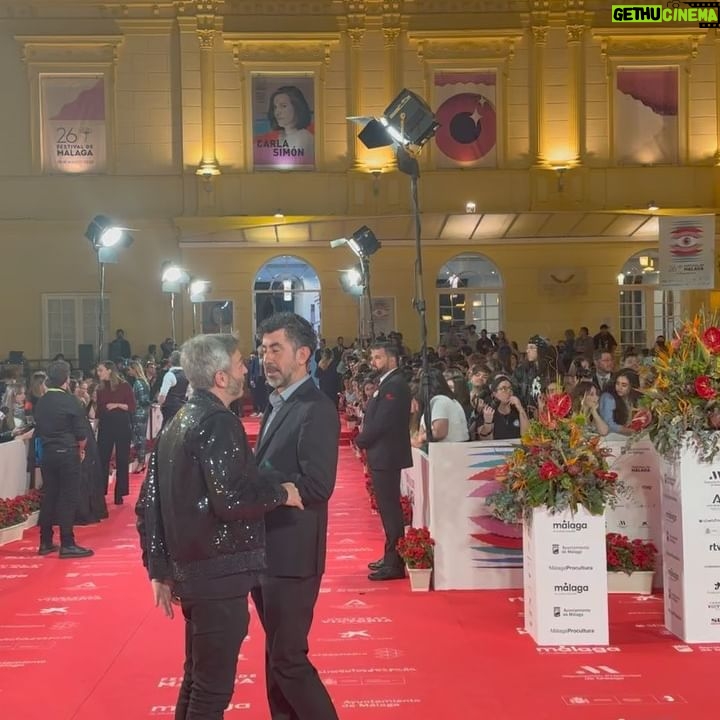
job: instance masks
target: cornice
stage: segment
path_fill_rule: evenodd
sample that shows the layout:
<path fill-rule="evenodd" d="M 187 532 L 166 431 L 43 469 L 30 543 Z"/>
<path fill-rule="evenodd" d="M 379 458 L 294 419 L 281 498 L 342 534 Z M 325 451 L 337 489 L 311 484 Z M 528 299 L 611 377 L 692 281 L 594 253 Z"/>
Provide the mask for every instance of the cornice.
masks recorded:
<path fill-rule="evenodd" d="M 81 61 L 86 62 L 101 62 L 114 64 L 117 60 L 117 50 L 125 38 L 121 35 L 99 36 L 82 36 L 66 35 L 62 36 L 48 35 L 18 35 L 13 38 L 22 46 L 22 60 L 27 63 L 56 63 Z"/>
<path fill-rule="evenodd" d="M 170 34 L 176 21 L 172 18 L 158 18 L 138 19 L 122 18 L 115 21 L 118 28 L 126 34 L 154 36 L 164 36 Z"/>
<path fill-rule="evenodd" d="M 601 52 L 606 61 L 639 60 L 668 60 L 685 61 L 692 60 L 697 56 L 699 45 L 707 34 L 707 30 L 701 29 L 685 28 L 658 33 L 641 32 L 629 33 L 609 32 L 605 29 L 601 30 L 592 30 L 592 38 L 600 43 Z"/>
<path fill-rule="evenodd" d="M 515 44 L 523 38 L 523 32 L 515 29 L 503 29 L 490 32 L 448 31 L 408 31 L 408 40 L 410 45 L 416 48 L 420 59 L 426 61 L 467 59 L 496 60 L 511 60 L 514 56 Z"/>
<path fill-rule="evenodd" d="M 254 33 L 239 33 L 225 33 L 223 39 L 226 45 L 232 48 L 234 61 L 238 64 L 245 62 L 272 62 L 284 60 L 290 62 L 319 62 L 328 64 L 332 47 L 340 42 L 339 33 L 268 33 L 261 35 Z"/>

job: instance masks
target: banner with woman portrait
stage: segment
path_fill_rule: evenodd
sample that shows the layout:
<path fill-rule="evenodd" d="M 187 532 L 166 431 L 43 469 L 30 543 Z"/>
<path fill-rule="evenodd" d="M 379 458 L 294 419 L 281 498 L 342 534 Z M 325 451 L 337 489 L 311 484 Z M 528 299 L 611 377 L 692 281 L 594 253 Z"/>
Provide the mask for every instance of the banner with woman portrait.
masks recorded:
<path fill-rule="evenodd" d="M 255 169 L 313 169 L 315 164 L 314 111 L 314 77 L 306 75 L 257 74 L 252 76 L 252 124 L 253 164 Z"/>
<path fill-rule="evenodd" d="M 437 160 L 438 167 L 497 167 L 497 76 L 495 71 L 438 71 L 434 77 L 434 95 L 436 118 L 441 125 L 435 137 L 435 142 L 438 149 Z"/>
<path fill-rule="evenodd" d="M 44 171 L 67 173 L 89 173 L 105 172 L 107 163 L 105 97 L 105 84 L 103 75 L 93 75 L 47 76 L 41 75 L 40 80 L 41 99 L 42 163 Z"/>

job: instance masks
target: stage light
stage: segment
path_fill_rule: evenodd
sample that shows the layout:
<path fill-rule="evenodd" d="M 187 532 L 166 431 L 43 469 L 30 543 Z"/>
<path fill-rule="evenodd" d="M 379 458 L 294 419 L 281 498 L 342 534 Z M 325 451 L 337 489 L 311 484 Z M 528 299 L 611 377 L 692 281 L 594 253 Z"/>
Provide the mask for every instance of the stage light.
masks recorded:
<path fill-rule="evenodd" d="M 403 89 L 400 93 L 388 106 L 380 118 L 349 118 L 364 125 L 358 137 L 368 149 L 372 149 L 396 144 L 406 148 L 413 147 L 419 149 L 434 136 L 440 126 L 428 104 L 420 97 L 408 89 Z"/>
<path fill-rule="evenodd" d="M 363 296 L 365 289 L 362 272 L 359 267 L 354 267 L 340 272 L 340 283 L 344 292 L 354 296 Z"/>
<path fill-rule="evenodd" d="M 330 244 L 331 248 L 336 248 L 346 244 L 359 258 L 368 258 L 382 247 L 382 243 L 377 238 L 373 232 L 367 226 L 363 226 L 352 234 L 350 238 L 342 238 L 331 241 Z"/>
<path fill-rule="evenodd" d="M 176 263 L 166 262 L 162 264 L 161 277 L 164 292 L 178 292 L 181 285 L 187 285 L 190 281 L 190 277 L 187 271 Z"/>
<path fill-rule="evenodd" d="M 108 217 L 103 215 L 96 215 L 86 229 L 85 236 L 89 241 L 98 254 L 99 263 L 116 263 L 118 259 L 118 250 L 130 246 L 134 240 L 128 229 L 118 225 Z"/>
<path fill-rule="evenodd" d="M 190 302 L 195 303 L 204 302 L 211 290 L 211 282 L 204 280 L 196 279 L 191 281 L 189 286 Z"/>

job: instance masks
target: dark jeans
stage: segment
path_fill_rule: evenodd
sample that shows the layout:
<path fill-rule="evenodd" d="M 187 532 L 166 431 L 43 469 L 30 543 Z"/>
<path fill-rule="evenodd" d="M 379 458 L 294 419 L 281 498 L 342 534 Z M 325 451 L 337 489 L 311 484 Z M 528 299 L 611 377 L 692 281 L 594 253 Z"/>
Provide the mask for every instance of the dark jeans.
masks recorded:
<path fill-rule="evenodd" d="M 319 591 L 321 576 L 301 578 L 262 576 L 258 587 L 253 589 L 252 596 L 266 635 L 266 686 L 272 720 L 339 720 L 332 701 L 315 668 L 308 658 L 308 636 L 313 618 L 314 607 Z"/>
<path fill-rule="evenodd" d="M 184 674 L 176 707 L 175 720 L 221 720 L 233 695 L 238 657 L 242 642 L 247 635 L 249 620 L 247 594 L 239 597 L 208 600 L 183 600 L 181 604 L 185 622 L 185 653 Z"/>
<path fill-rule="evenodd" d="M 62 450 L 44 449 L 41 471 L 43 482 L 39 519 L 41 545 L 51 545 L 53 538 L 53 525 L 59 525 L 61 545 L 65 547 L 74 545 L 73 523 L 79 496 L 81 466 L 77 448 Z"/>
<path fill-rule="evenodd" d="M 386 538 L 383 564 L 392 568 L 402 568 L 404 564 L 397 551 L 396 547 L 397 543 L 404 535 L 404 523 L 400 498 L 400 470 L 377 470 L 371 469 L 372 482 L 376 497 L 376 501 Z"/>
<path fill-rule="evenodd" d="M 113 447 L 115 448 L 116 474 L 115 483 L 115 497 L 116 501 L 129 494 L 129 461 L 131 437 L 131 428 L 130 413 L 120 410 L 112 410 L 104 413 L 100 419 L 98 431 L 98 448 L 104 485 L 105 494 L 107 494 L 110 463 Z"/>

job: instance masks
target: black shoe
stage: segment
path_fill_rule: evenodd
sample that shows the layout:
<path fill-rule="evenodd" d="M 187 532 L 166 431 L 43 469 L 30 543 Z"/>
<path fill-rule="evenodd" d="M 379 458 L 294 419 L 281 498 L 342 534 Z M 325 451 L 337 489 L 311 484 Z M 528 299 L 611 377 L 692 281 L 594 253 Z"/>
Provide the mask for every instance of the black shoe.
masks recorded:
<path fill-rule="evenodd" d="M 368 568 L 373 571 L 378 570 L 383 567 L 384 567 L 384 558 L 379 560 L 368 563 Z"/>
<path fill-rule="evenodd" d="M 52 543 L 48 544 L 45 543 L 41 543 L 38 550 L 38 555 L 43 556 L 50 554 L 59 550 L 60 546 Z"/>
<path fill-rule="evenodd" d="M 123 497 L 116 497 L 114 501 L 114 504 L 117 506 L 123 505 Z"/>
<path fill-rule="evenodd" d="M 372 581 L 381 581 L 399 579 L 405 579 L 405 572 L 404 568 L 396 568 L 384 566 L 379 569 L 369 574 L 368 579 Z"/>
<path fill-rule="evenodd" d="M 94 550 L 87 548 L 85 548 L 75 545 L 65 546 L 60 548 L 59 555 L 60 559 L 66 559 L 88 557 L 94 555 Z"/>

